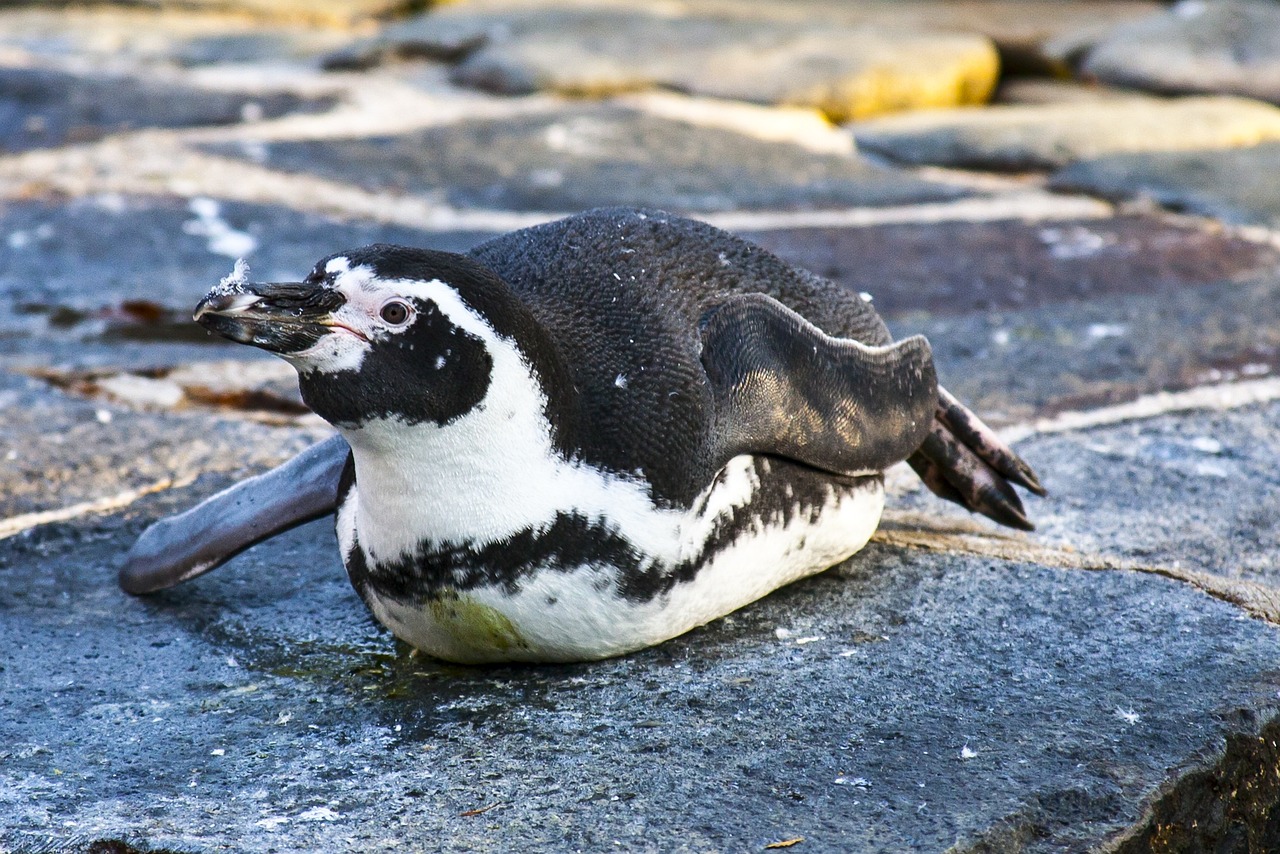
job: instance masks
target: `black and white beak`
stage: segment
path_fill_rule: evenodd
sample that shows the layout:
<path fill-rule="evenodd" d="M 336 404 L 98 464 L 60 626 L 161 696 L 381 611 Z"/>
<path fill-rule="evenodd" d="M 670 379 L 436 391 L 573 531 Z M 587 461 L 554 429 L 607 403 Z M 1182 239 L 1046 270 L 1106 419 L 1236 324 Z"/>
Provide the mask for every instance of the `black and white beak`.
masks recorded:
<path fill-rule="evenodd" d="M 345 304 L 346 298 L 338 290 L 319 284 L 297 283 L 237 283 L 233 288 L 217 287 L 196 306 L 193 319 L 206 329 L 237 342 L 252 345 L 282 355 L 296 354 L 309 349 L 330 332 L 335 323 L 333 313 Z"/>

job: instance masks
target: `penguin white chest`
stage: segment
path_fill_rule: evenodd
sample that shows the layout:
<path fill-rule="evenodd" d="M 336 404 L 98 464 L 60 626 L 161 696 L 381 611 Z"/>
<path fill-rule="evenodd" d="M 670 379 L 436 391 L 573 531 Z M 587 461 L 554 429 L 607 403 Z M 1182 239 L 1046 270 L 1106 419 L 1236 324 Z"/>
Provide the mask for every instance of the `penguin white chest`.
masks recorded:
<path fill-rule="evenodd" d="M 364 548 L 363 538 L 377 529 L 363 525 L 365 496 L 357 483 L 338 510 L 338 531 L 348 569 L 377 618 L 408 643 L 439 657 L 465 663 L 505 661 L 567 661 L 611 657 L 658 643 L 744 606 L 779 587 L 832 566 L 860 549 L 875 529 L 884 503 L 880 477 L 836 482 L 814 472 L 775 460 L 743 455 L 732 460 L 687 511 L 634 507 L 631 483 L 605 483 L 554 510 L 548 523 L 529 525 L 512 533 L 447 541 L 422 541 L 390 561 Z M 480 507 L 481 528 L 493 529 Z M 613 492 L 621 492 L 620 501 L 607 501 Z M 496 513 L 511 522 L 514 513 Z"/>

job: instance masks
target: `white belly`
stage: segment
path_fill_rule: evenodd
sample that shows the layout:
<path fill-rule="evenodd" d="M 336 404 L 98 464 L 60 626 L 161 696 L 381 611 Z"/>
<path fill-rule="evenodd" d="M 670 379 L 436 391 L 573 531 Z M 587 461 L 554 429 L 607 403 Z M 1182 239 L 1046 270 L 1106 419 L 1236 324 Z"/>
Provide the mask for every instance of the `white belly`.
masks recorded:
<path fill-rule="evenodd" d="M 733 611 L 786 584 L 829 568 L 862 548 L 876 528 L 883 508 L 883 482 L 876 476 L 851 485 L 832 483 L 826 487 L 826 498 L 798 512 L 763 514 L 709 554 L 689 580 L 677 582 L 666 591 L 641 601 L 620 594 L 618 567 L 585 565 L 549 568 L 523 579 L 515 593 L 503 584 L 448 590 L 424 603 L 403 603 L 370 591 L 368 601 L 376 617 L 407 643 L 443 659 L 464 663 L 516 661 L 581 661 L 615 656 L 659 643 Z M 701 549 L 709 538 L 716 511 L 749 505 L 760 484 L 744 490 L 742 471 L 751 472 L 752 458 L 736 458 L 737 475 L 723 479 L 672 528 L 675 541 L 662 553 L 675 554 Z M 355 512 L 346 504 L 339 513 L 339 534 L 345 545 L 354 539 Z M 762 478 L 776 476 L 764 462 Z"/>

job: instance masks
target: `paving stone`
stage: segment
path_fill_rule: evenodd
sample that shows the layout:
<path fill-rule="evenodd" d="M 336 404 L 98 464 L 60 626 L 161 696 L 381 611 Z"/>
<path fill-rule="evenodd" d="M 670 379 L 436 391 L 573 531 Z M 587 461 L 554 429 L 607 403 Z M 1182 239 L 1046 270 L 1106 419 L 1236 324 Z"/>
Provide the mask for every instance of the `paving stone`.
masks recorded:
<path fill-rule="evenodd" d="M 1101 220 L 1029 223 L 1012 222 L 899 225 L 860 229 L 814 229 L 753 233 L 748 236 L 793 262 L 875 297 L 874 303 L 897 336 L 922 333 L 930 339 L 942 382 L 991 421 L 1005 423 L 1061 411 L 1116 403 L 1159 390 L 1180 389 L 1233 377 L 1261 376 L 1280 372 L 1280 309 L 1273 309 L 1280 294 L 1279 258 L 1274 248 L 1212 231 L 1166 224 L 1145 216 Z"/>
<path fill-rule="evenodd" d="M 846 228 L 805 228 L 742 232 L 744 236 L 789 261 L 860 292 L 872 294 L 877 312 L 890 320 L 914 314 L 955 315 L 1033 308 L 1067 302 L 1084 303 L 1114 295 L 1161 296 L 1176 290 L 1262 275 L 1280 266 L 1280 249 L 1213 229 L 1167 222 L 1152 216 L 1124 215 L 1091 220 L 912 223 Z"/>
<path fill-rule="evenodd" d="M 1050 186 L 1056 189 L 1085 192 L 1112 199 L 1147 198 L 1171 209 L 1209 216 L 1237 225 L 1280 226 L 1280 189 L 1273 180 L 1259 180 L 1259 176 L 1272 175 L 1280 166 L 1280 144 L 1268 143 L 1249 148 L 1229 151 L 1199 151 L 1107 156 L 1070 165 L 1052 176 Z"/>
<path fill-rule="evenodd" d="M 1037 516 L 1038 541 L 1068 544 L 1080 550 L 1119 555 L 1153 565 L 1176 565 L 1280 587 L 1280 480 L 1274 463 L 1280 451 L 1280 404 L 1273 403 L 1237 411 L 1186 413 L 1057 436 L 1036 437 L 1019 446 L 1035 457 L 1038 467 L 1061 473 L 1052 489 L 1062 500 L 1046 502 Z"/>
<path fill-rule="evenodd" d="M 171 81 L 163 82 L 125 77 L 100 75 L 82 76 L 46 69 L 24 68 L 0 68 L 0 147 L 9 152 L 96 140 L 111 133 L 148 127 L 179 127 L 232 124 L 261 117 L 270 118 L 297 111 L 319 111 L 333 104 L 330 98 L 305 98 L 289 93 L 248 94 L 203 90 Z"/>
<path fill-rule="evenodd" d="M 1234 148 L 1280 139 L 1280 108 L 1252 100 L 1228 97 L 1192 97 L 1169 101 L 1146 99 L 1067 104 L 996 106 L 980 110 L 929 111 L 870 120 L 850 125 L 860 149 L 880 153 L 898 162 L 994 170 L 1054 169 L 1079 160 L 1119 153 Z"/>
<path fill-rule="evenodd" d="M 142 520 L 167 509 L 163 495 L 124 516 L 47 528 L 0 542 L 0 629 L 6 649 L 0 797 L 6 817 L 0 837 L 9 846 L 123 837 L 137 844 L 181 848 L 368 850 L 390 842 L 458 852 L 519 844 L 581 849 L 744 850 L 803 835 L 807 851 L 1085 850 L 1115 839 L 1145 820 L 1144 808 L 1198 768 L 1229 768 L 1234 745 L 1261 735 L 1275 754 L 1273 662 L 1280 649 L 1277 630 L 1172 581 L 1129 573 L 1088 573 L 873 546 L 845 569 L 799 584 L 681 639 L 621 660 L 584 666 L 470 669 L 410 656 L 374 625 L 342 576 L 330 527 L 318 522 L 245 554 L 218 573 L 157 597 L 133 600 L 116 590 L 111 568 Z M 1200 831 L 1209 839 L 1228 835 L 1207 782 L 1198 786 Z M 1264 821 L 1269 803 L 1251 808 L 1250 821 Z"/>
<path fill-rule="evenodd" d="M 1183 0 L 1164 12 L 1116 28 L 1086 51 L 1079 70 L 1082 74 L 1112 83 L 1166 93 L 1215 92 L 1238 94 L 1280 103 L 1280 6 L 1264 0 Z"/>
<path fill-rule="evenodd" d="M 250 358 L 251 350 L 210 337 L 190 322 L 190 311 L 211 285 L 226 275 L 234 258 L 244 255 L 262 278 L 281 281 L 301 278 L 318 259 L 339 250 L 381 241 L 463 252 L 492 234 L 471 232 L 428 232 L 393 226 L 346 222 L 280 207 L 215 201 L 111 195 L 70 201 L 0 201 L 0 358 L 9 366 L 41 367 L 51 365 L 147 367 L 221 358 Z"/>
<path fill-rule="evenodd" d="M 4 519 L 61 509 L 107 497 L 128 501 L 125 494 L 203 475 L 229 473 L 242 477 L 256 469 L 278 464 L 332 431 L 325 427 L 270 427 L 237 418 L 178 412 L 141 412 L 118 403 L 63 394 L 34 379 L 0 372 L 0 521 L 0 536 L 14 527 Z"/>
<path fill-rule="evenodd" d="M 270 142 L 261 149 L 265 165 L 340 179 L 372 190 L 438 195 L 456 207 L 571 212 L 602 205 L 634 205 L 693 212 L 770 208 L 787 210 L 934 201 L 962 197 L 967 191 L 871 165 L 855 157 L 813 152 L 793 144 L 762 141 L 724 129 L 691 125 L 619 107 L 582 105 L 540 114 L 453 124 L 394 137 Z M 213 150 L 236 156 L 238 147 L 224 146 Z"/>
<path fill-rule="evenodd" d="M 176 63 L 187 65 L 226 63 L 263 62 L 277 67 L 290 62 L 316 62 L 318 57 L 351 40 L 346 30 L 282 23 L 268 23 L 246 16 L 194 12 L 190 9 L 146 9 L 139 6 L 122 7 L 105 4 L 79 7 L 56 4 L 0 6 L 0 46 L 14 57 L 27 57 L 49 64 L 74 63 L 76 67 L 141 70 Z"/>
<path fill-rule="evenodd" d="M 362 67 L 389 55 L 462 60 L 453 77 L 462 84 L 509 94 L 548 91 L 593 96 L 657 87 L 763 103 L 811 106 L 838 120 L 901 109 L 986 102 L 996 82 L 999 61 L 994 47 L 986 38 L 970 33 L 934 32 L 898 27 L 891 31 L 834 22 L 824 16 L 805 20 L 762 20 L 748 16 L 673 15 L 612 8 L 539 8 L 516 4 L 506 9 L 476 12 L 467 6 L 446 8 L 395 26 L 377 38 L 336 55 L 330 67 Z"/>

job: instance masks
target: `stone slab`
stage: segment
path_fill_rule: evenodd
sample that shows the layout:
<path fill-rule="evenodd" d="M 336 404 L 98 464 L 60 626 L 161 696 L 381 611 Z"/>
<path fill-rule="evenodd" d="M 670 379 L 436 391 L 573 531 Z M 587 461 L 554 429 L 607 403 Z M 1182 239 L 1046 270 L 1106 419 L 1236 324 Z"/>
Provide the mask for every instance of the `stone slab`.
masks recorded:
<path fill-rule="evenodd" d="M 1107 82 L 1164 93 L 1209 92 L 1239 94 L 1280 104 L 1280 8 L 1273 3 L 1256 0 L 1200 0 L 1175 4 L 1172 8 L 1135 22 L 1120 25 L 1086 50 L 1079 73 Z"/>
<path fill-rule="evenodd" d="M 213 359 L 252 357 L 252 350 L 210 337 L 189 321 L 191 309 L 210 287 L 227 274 L 235 257 L 246 256 L 256 276 L 278 281 L 302 278 L 319 258 L 343 249 L 383 241 L 461 252 L 492 235 L 474 232 L 426 232 L 409 228 L 339 220 L 280 207 L 201 199 L 110 195 L 66 201 L 54 200 L 0 201 L 0 355 L 6 366 L 147 367 Z"/>
<path fill-rule="evenodd" d="M 268 426 L 229 416 L 210 416 L 207 412 L 167 411 L 162 407 L 131 405 L 106 398 L 64 394 L 35 379 L 0 372 L 0 537 L 10 532 L 16 524 L 4 520 L 36 513 L 55 511 L 104 498 L 128 503 L 135 492 L 167 487 L 196 477 L 228 473 L 242 478 L 257 469 L 277 465 L 332 431 L 324 424 L 307 427 Z"/>
<path fill-rule="evenodd" d="M 1037 515 L 1038 541 L 1059 543 L 1090 552 L 1116 554 L 1151 565 L 1176 565 L 1280 588 L 1280 479 L 1274 463 L 1280 452 L 1280 405 L 1274 403 L 1230 412 L 1210 411 L 1178 414 L 1059 436 L 1036 437 L 1021 444 L 1041 469 L 1060 472 L 1051 488 L 1062 500 L 1045 502 Z"/>
<path fill-rule="evenodd" d="M 978 110 L 929 111 L 857 122 L 850 127 L 860 148 L 907 164 L 927 164 L 976 169 L 1017 171 L 1055 169 L 1079 160 L 1114 154 L 1238 148 L 1280 139 L 1280 108 L 1257 101 L 1228 97 L 1191 97 L 1168 101 L 1149 99 L 1116 99 L 1074 104 L 1004 105 Z"/>
<path fill-rule="evenodd" d="M 1146 807 L 1200 768 L 1230 768 L 1230 744 L 1262 735 L 1274 749 L 1277 630 L 1172 581 L 1127 573 L 1088 573 L 874 546 L 844 569 L 793 586 L 688 636 L 624 659 L 585 666 L 468 669 L 411 656 L 371 622 L 341 574 L 331 530 L 323 522 L 304 527 L 188 586 L 149 599 L 131 599 L 115 589 L 112 568 L 143 520 L 172 507 L 174 496 L 160 496 L 120 517 L 44 528 L 0 543 L 0 632 L 8 653 L 0 682 L 8 714 L 0 718 L 1 840 L 10 848 L 111 839 L 189 850 L 369 850 L 410 844 L 457 852 L 523 846 L 579 849 L 752 850 L 802 835 L 806 851 L 1051 851 L 1091 849 L 1142 827 Z M 1208 781 L 1197 787 L 1201 838 L 1227 837 Z M 1266 800 L 1247 811 L 1255 824 L 1266 820 Z"/>
<path fill-rule="evenodd" d="M 515 3 L 510 8 L 476 11 L 468 6 L 448 7 L 394 26 L 370 42 L 354 46 L 330 59 L 330 67 L 362 67 L 389 55 L 452 59 L 463 57 L 453 76 L 461 84 L 509 94 L 543 91 L 592 96 L 657 87 L 749 101 L 815 107 L 837 121 L 900 109 L 986 102 L 999 74 L 996 48 L 983 36 L 962 32 L 934 32 L 898 26 L 890 30 L 841 22 L 824 16 L 763 20 L 747 15 L 648 12 L 607 7 L 532 7 Z"/>
<path fill-rule="evenodd" d="M 456 207 L 568 213 L 597 206 L 634 204 L 688 213 L 747 209 L 804 209 L 901 204 L 958 198 L 971 192 L 872 165 L 856 157 L 815 152 L 790 143 L 765 141 L 721 128 L 701 127 L 621 107 L 588 104 L 495 120 L 466 121 L 394 137 L 266 142 L 260 151 L 267 166 L 342 180 L 376 191 L 416 193 L 440 197 Z M 214 149 L 236 157 L 241 152 L 235 145 Z"/>
<path fill-rule="evenodd" d="M 1089 193 L 1112 199 L 1147 199 L 1174 210 L 1209 216 L 1237 225 L 1261 225 L 1273 228 L 1280 226 L 1280 189 L 1274 181 L 1259 180 L 1259 176 L 1273 175 L 1280 166 L 1280 144 L 1268 143 L 1240 150 L 1184 152 L 1136 155 L 1115 155 L 1075 163 L 1052 175 L 1050 185 L 1056 189 Z"/>
<path fill-rule="evenodd" d="M 191 9 L 146 9 L 139 4 L 124 6 L 104 4 L 77 6 L 61 4 L 0 5 L 0 47 L 12 56 L 25 57 L 44 63 L 75 63 L 76 67 L 152 68 L 172 63 L 187 64 L 263 62 L 278 67 L 284 63 L 309 62 L 351 40 L 346 30 L 256 20 L 248 16 L 198 12 Z"/>
<path fill-rule="evenodd" d="M 237 93 L 206 90 L 172 81 L 160 81 L 100 74 L 82 76 L 49 69 L 27 68 L 0 68 L 0 149 L 10 152 L 75 143 L 90 142 L 112 133 L 148 127 L 164 128 L 234 124 L 258 118 L 271 118 L 298 111 L 317 111 L 333 105 L 330 98 L 305 98 L 289 93 Z"/>

